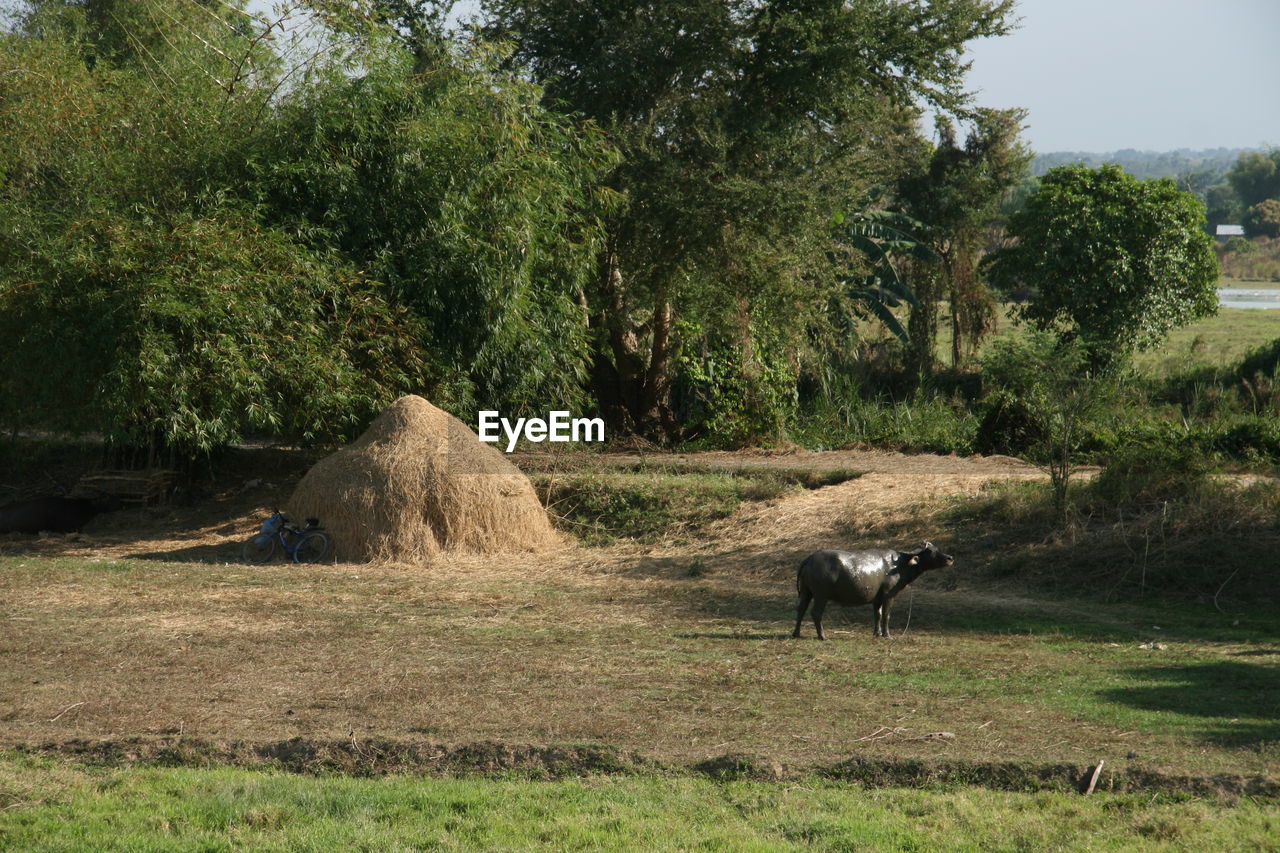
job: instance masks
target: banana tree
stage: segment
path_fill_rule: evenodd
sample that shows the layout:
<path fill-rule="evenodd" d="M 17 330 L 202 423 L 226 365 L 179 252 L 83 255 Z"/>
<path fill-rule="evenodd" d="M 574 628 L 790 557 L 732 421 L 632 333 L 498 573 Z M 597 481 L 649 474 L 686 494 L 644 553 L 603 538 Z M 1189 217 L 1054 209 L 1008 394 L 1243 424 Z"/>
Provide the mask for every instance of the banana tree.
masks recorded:
<path fill-rule="evenodd" d="M 915 296 L 899 275 L 893 257 L 905 257 L 928 262 L 935 261 L 939 258 L 926 244 L 914 237 L 912 231 L 923 230 L 926 226 L 913 218 L 893 211 L 881 210 L 847 215 L 838 213 L 833 216 L 832 223 L 839 248 L 832 253 L 832 260 L 847 269 L 849 274 L 839 276 L 847 297 L 851 302 L 882 321 L 892 334 L 903 341 L 907 340 L 907 332 L 891 309 L 899 308 L 904 302 L 914 307 L 918 304 Z"/>

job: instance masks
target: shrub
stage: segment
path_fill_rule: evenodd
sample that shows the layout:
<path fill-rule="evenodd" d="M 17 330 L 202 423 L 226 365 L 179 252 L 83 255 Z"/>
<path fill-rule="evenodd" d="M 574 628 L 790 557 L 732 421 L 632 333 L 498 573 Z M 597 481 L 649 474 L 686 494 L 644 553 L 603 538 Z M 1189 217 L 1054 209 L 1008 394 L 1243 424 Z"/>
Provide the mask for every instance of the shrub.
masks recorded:
<path fill-rule="evenodd" d="M 1232 457 L 1244 459 L 1262 459 L 1280 462 L 1280 424 L 1271 418 L 1255 417 L 1236 425 L 1228 430 L 1218 438 L 1215 449 L 1219 452 Z"/>
<path fill-rule="evenodd" d="M 988 396 L 985 402 L 985 412 L 978 427 L 974 443 L 974 452 L 985 455 L 1000 454 L 1020 456 L 1044 439 L 1043 429 L 1026 401 L 1010 391 L 1000 389 Z"/>
<path fill-rule="evenodd" d="M 1031 439 L 1025 450 L 1026 457 L 1049 473 L 1055 507 L 1065 520 L 1067 510 L 1068 484 L 1074 468 L 1080 464 L 1090 432 L 1088 425 L 1115 388 L 1114 377 L 1110 372 L 1093 368 L 1090 348 L 1081 341 L 1056 341 L 1050 333 L 1038 332 L 1022 338 L 996 341 L 983 360 L 984 383 L 1017 405 L 1025 417 L 1021 436 Z"/>
<path fill-rule="evenodd" d="M 1251 379 L 1260 374 L 1270 377 L 1275 377 L 1280 369 L 1280 337 L 1267 344 L 1253 349 L 1248 352 L 1235 373 L 1240 379 Z"/>
<path fill-rule="evenodd" d="M 1139 446 L 1122 453 L 1111 461 L 1093 483 L 1093 491 L 1107 503 L 1122 506 L 1130 506 L 1184 498 L 1205 481 L 1209 472 L 1209 466 L 1202 456 L 1185 445 L 1164 445 L 1160 446 Z"/>
<path fill-rule="evenodd" d="M 1258 247 L 1247 238 L 1240 236 L 1233 236 L 1226 241 L 1222 248 L 1224 253 L 1233 253 L 1243 255 L 1250 254 L 1254 254 L 1258 252 Z"/>
<path fill-rule="evenodd" d="M 693 323 L 681 323 L 681 333 L 701 342 L 701 347 L 693 347 L 679 359 L 680 373 L 677 391 L 689 438 L 699 439 L 708 446 L 734 448 L 756 444 L 769 444 L 781 437 L 786 419 L 793 412 L 796 400 L 796 378 L 782 351 L 781 339 L 761 323 L 750 330 L 749 347 L 716 332 L 709 333 Z"/>
<path fill-rule="evenodd" d="M 555 524 L 590 545 L 609 544 L 617 538 L 637 538 L 651 542 L 664 535 L 729 515 L 741 500 L 737 483 L 731 476 L 687 475 L 677 478 L 662 472 L 641 473 L 620 471 L 600 471 L 577 476 L 564 477 L 534 474 L 531 479 L 544 498 Z"/>
<path fill-rule="evenodd" d="M 1280 237 L 1280 199 L 1267 199 L 1249 208 L 1246 212 L 1242 221 L 1246 235 L 1253 237 Z"/>

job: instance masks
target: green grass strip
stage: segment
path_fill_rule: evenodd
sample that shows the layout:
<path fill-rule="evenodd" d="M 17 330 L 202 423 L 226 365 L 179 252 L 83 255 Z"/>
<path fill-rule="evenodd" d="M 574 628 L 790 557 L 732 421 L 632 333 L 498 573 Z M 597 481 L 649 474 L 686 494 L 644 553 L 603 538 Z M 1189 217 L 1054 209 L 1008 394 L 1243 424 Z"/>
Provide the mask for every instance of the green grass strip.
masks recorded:
<path fill-rule="evenodd" d="M 1244 799 L 1234 803 L 1131 795 L 1015 794 L 968 788 L 945 791 L 865 788 L 818 780 L 789 784 L 714 781 L 693 777 L 630 776 L 546 782 L 499 779 L 309 777 L 232 769 L 155 768 L 95 769 L 38 757 L 0 758 L 0 849 L 37 851 L 408 850 L 488 851 L 567 850 L 860 850 L 1211 850 L 1264 849 L 1280 837 L 1280 810 Z"/>

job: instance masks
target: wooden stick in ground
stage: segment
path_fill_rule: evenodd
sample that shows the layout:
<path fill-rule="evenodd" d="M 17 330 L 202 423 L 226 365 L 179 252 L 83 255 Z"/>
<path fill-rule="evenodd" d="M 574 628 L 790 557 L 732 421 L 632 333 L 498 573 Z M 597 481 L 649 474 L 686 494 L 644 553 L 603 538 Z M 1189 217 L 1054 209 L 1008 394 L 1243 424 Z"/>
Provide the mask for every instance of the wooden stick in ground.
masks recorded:
<path fill-rule="evenodd" d="M 1081 792 L 1086 795 L 1091 794 L 1095 789 L 1101 770 L 1104 764 L 1104 760 L 1100 759 L 1096 766 L 1094 767 L 1086 785 Z"/>

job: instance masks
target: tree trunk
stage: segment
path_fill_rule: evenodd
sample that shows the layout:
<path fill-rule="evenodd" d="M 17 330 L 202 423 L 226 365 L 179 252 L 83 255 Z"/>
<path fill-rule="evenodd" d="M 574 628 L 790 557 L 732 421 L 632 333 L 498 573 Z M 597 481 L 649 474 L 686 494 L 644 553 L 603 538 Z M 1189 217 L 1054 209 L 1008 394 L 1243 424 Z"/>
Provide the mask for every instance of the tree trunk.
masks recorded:
<path fill-rule="evenodd" d="M 912 308 L 908 323 L 908 367 L 918 376 L 928 376 L 934 372 L 936 361 L 935 354 L 938 326 L 938 307 L 941 285 L 938 266 L 932 265 L 921 266 L 912 283 L 918 304 Z"/>
<path fill-rule="evenodd" d="M 952 336 L 951 345 L 951 363 L 953 368 L 959 368 L 962 357 L 962 340 L 963 330 L 960 318 L 960 304 L 962 297 L 956 282 L 953 271 L 951 275 L 950 302 L 950 315 Z"/>
<path fill-rule="evenodd" d="M 651 322 L 652 332 L 649 361 L 641 396 L 642 408 L 638 422 L 644 432 L 654 431 L 665 439 L 675 438 L 676 426 L 670 405 L 671 371 L 671 331 L 673 312 L 664 287 L 655 294 L 655 303 Z"/>
<path fill-rule="evenodd" d="M 978 257 L 978 235 L 974 232 L 966 232 L 954 243 L 955 247 L 947 260 L 951 294 L 951 310 L 953 326 L 952 363 L 958 368 L 966 358 L 975 355 L 981 342 L 995 330 L 997 323 L 996 307 L 989 291 L 979 282 L 977 273 Z"/>
<path fill-rule="evenodd" d="M 597 312 L 589 318 L 588 325 L 597 331 L 590 379 L 591 391 L 610 430 L 615 433 L 636 433 L 663 442 L 674 438 L 678 430 L 670 404 L 671 374 L 671 335 L 673 312 L 664 287 L 657 290 L 649 317 L 639 327 L 632 321 L 625 297 L 625 285 L 617 253 L 610 243 L 601 257 L 599 281 L 600 297 Z"/>

